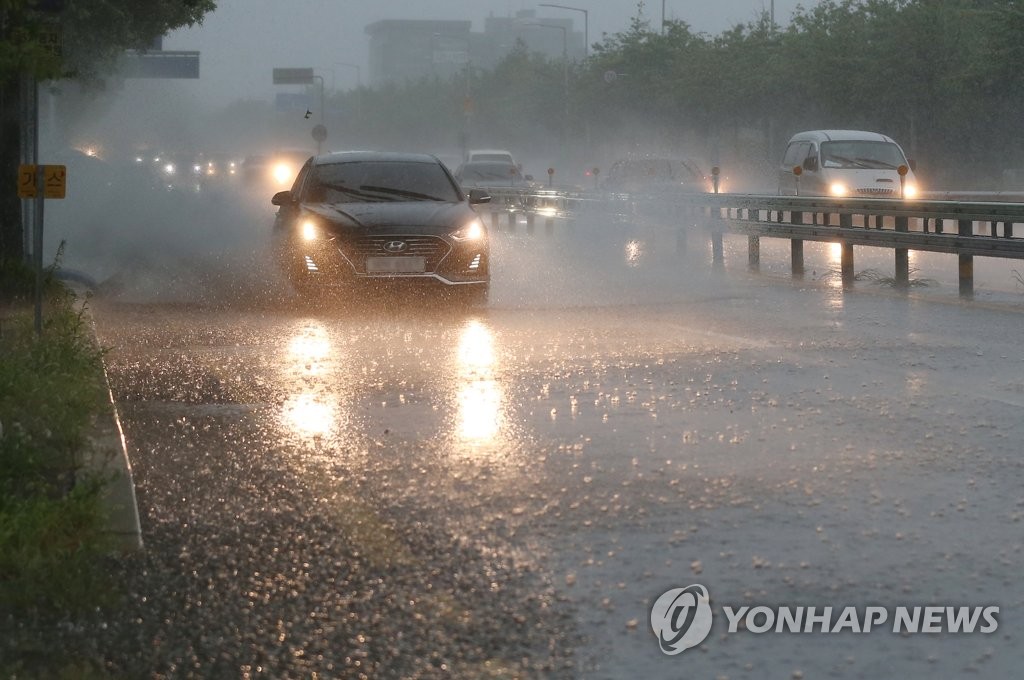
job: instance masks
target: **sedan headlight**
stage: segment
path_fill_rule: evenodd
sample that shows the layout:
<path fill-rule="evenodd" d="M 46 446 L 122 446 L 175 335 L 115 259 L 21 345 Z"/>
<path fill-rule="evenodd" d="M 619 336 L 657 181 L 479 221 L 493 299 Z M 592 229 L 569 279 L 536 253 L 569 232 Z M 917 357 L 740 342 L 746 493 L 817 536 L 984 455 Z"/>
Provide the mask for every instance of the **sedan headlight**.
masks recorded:
<path fill-rule="evenodd" d="M 476 241 L 481 239 L 485 236 L 485 231 L 483 226 L 479 219 L 474 219 L 461 228 L 451 233 L 451 237 L 457 241 Z"/>
<path fill-rule="evenodd" d="M 848 195 L 848 189 L 844 184 L 839 182 L 835 182 L 830 185 L 830 195 L 837 197 L 844 197 Z"/>
<path fill-rule="evenodd" d="M 316 240 L 320 235 L 320 229 L 316 222 L 310 219 L 306 219 L 301 223 L 300 232 L 303 240 L 308 241 Z"/>

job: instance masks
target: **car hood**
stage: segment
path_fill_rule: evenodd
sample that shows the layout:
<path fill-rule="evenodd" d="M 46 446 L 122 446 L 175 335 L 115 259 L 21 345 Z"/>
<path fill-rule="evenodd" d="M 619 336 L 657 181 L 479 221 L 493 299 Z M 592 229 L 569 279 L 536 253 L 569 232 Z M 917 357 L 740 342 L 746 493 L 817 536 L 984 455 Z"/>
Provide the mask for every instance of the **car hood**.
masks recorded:
<path fill-rule="evenodd" d="M 306 211 L 330 223 L 335 227 L 348 230 L 387 231 L 395 227 L 417 227 L 429 231 L 445 231 L 460 227 L 476 215 L 467 204 L 430 201 L 405 202 L 341 203 L 336 204 L 320 203 L 308 203 L 303 205 Z"/>

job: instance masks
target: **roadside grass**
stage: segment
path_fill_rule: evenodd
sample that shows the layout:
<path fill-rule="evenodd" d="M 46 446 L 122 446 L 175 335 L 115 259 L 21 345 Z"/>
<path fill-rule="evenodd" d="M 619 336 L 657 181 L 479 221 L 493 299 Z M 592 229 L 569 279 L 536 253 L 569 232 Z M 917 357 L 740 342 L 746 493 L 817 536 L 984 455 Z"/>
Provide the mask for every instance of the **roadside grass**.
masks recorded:
<path fill-rule="evenodd" d="M 867 281 L 880 286 L 899 288 L 900 284 L 894 276 L 888 276 L 876 269 L 870 268 L 855 273 L 854 281 Z M 919 271 L 912 267 L 909 271 L 909 278 L 905 285 L 909 287 L 931 287 L 938 284 L 934 279 L 913 276 Z M 818 279 L 822 280 L 839 280 L 843 277 L 841 269 L 833 267 L 824 272 Z"/>
<path fill-rule="evenodd" d="M 95 346 L 81 307 L 72 292 L 48 275 L 41 337 L 35 336 L 32 309 L 28 303 L 34 278 L 20 262 L 0 262 L 0 400 L 0 630 L 15 621 L 54 620 L 113 602 L 116 594 L 103 559 L 110 553 L 111 543 L 105 531 L 105 516 L 100 494 L 105 480 L 81 474 L 77 460 L 88 445 L 93 420 L 108 409 L 102 365 L 102 351 Z M 2 660 L 8 654 L 35 656 L 33 641 L 8 639 L 0 653 L 0 676 L 26 677 L 23 660 Z M 46 664 L 59 677 L 69 661 L 60 659 L 60 650 L 48 649 Z"/>

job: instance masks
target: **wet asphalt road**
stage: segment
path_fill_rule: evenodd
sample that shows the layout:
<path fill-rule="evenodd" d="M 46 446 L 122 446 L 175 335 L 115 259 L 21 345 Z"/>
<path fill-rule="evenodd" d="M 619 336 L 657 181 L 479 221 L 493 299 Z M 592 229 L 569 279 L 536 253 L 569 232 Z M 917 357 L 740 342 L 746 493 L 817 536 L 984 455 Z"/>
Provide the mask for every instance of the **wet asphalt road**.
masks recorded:
<path fill-rule="evenodd" d="M 522 236 L 498 243 L 493 303 L 477 311 L 428 302 L 305 305 L 275 287 L 199 300 L 100 299 L 93 308 L 136 475 L 146 552 L 120 566 L 131 597 L 122 614 L 72 636 L 126 677 L 397 677 L 742 678 L 1010 677 L 1024 664 L 1022 567 L 1024 355 L 1020 348 L 1024 309 L 902 297 L 875 290 L 845 293 L 826 283 L 793 284 L 707 269 L 696 251 L 681 266 L 667 250 L 594 242 L 576 263 L 559 262 L 565 250 L 534 251 Z M 1001 623 L 995 634 L 728 634 L 721 615 L 704 644 L 675 657 L 662 655 L 648 623 L 649 606 L 663 591 L 693 583 L 706 585 L 714 605 L 999 605 Z"/>

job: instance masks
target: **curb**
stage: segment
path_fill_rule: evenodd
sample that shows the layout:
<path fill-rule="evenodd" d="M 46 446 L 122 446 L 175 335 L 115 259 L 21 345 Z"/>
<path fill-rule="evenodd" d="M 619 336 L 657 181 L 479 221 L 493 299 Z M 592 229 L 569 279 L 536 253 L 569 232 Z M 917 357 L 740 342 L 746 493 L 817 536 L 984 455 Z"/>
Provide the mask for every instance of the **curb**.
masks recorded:
<path fill-rule="evenodd" d="M 80 456 L 81 472 L 86 475 L 96 475 L 108 480 L 101 492 L 101 500 L 107 515 L 107 532 L 111 537 L 114 550 L 121 553 L 143 550 L 143 545 L 140 521 L 133 477 L 123 430 L 111 387 L 105 361 L 102 366 L 104 380 L 110 405 L 110 413 L 98 416 L 89 439 L 92 445 Z M 88 317 L 94 340 L 99 344 L 94 319 L 82 305 Z"/>

